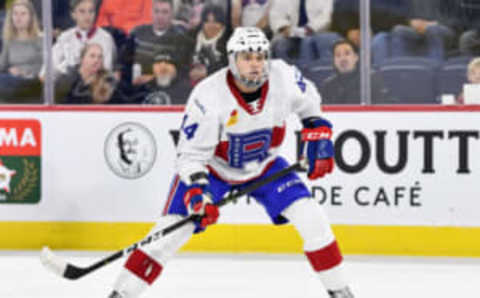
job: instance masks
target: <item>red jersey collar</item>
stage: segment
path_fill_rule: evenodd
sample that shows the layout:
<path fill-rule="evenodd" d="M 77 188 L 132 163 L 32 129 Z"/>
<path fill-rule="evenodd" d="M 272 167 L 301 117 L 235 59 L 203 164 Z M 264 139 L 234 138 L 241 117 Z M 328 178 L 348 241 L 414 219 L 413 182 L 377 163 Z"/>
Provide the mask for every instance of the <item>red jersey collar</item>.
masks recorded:
<path fill-rule="evenodd" d="M 97 29 L 96 25 L 95 27 L 94 25 L 86 34 L 86 38 L 88 39 L 92 38 L 95 33 L 96 33 Z M 81 34 L 79 29 L 77 29 L 75 33 L 76 37 L 80 40 L 82 39 L 82 34 Z"/>
<path fill-rule="evenodd" d="M 236 85 L 234 81 L 234 77 L 230 71 L 228 71 L 227 76 L 227 84 L 231 92 L 234 96 L 237 101 L 238 104 L 246 111 L 250 114 L 252 115 L 260 113 L 263 109 L 266 99 L 269 87 L 269 83 L 267 80 L 261 87 L 261 95 L 260 99 L 258 103 L 258 109 L 254 111 L 250 105 L 245 101 L 241 95 L 240 91 Z"/>

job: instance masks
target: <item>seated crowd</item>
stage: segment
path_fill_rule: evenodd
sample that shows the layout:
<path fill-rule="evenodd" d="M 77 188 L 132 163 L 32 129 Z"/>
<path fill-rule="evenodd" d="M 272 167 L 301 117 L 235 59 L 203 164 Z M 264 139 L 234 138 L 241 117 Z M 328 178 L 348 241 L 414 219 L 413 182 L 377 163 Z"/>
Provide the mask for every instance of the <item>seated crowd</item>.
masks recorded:
<path fill-rule="evenodd" d="M 173 105 L 185 103 L 191 90 L 199 81 L 228 64 L 226 42 L 236 26 L 255 26 L 261 28 L 272 41 L 272 55 L 298 67 L 319 89 L 325 104 L 361 104 L 359 49 L 366 46 L 361 44 L 359 0 L 75 0 L 52 0 L 53 28 L 52 73 L 55 84 L 55 102 L 61 104 L 140 104 Z M 479 63 L 475 56 L 480 56 L 480 0 L 371 0 L 371 60 L 371 103 L 384 104 L 413 103 L 438 103 L 453 96 L 459 104 L 471 102 L 470 84 L 478 84 Z M 0 22 L 3 26 L 0 60 L 0 103 L 42 103 L 42 84 L 45 80 L 46 68 L 43 62 L 43 37 L 39 20 L 42 16 L 41 1 L 23 0 L 7 0 L 1 8 Z M 410 84 L 421 87 L 409 88 Z"/>

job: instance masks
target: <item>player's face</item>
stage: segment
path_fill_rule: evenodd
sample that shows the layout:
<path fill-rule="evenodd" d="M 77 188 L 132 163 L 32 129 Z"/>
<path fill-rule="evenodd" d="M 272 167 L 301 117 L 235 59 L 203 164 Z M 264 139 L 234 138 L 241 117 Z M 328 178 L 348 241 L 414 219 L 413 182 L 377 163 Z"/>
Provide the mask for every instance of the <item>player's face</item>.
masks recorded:
<path fill-rule="evenodd" d="M 72 13 L 72 17 L 75 21 L 78 27 L 83 30 L 90 30 L 93 26 L 95 18 L 95 7 L 93 1 L 89 1 L 87 0 L 78 4 L 75 8 Z"/>
<path fill-rule="evenodd" d="M 31 18 L 28 8 L 23 5 L 16 5 L 13 7 L 12 14 L 12 18 L 13 24 L 16 30 L 27 30 L 29 26 Z"/>
<path fill-rule="evenodd" d="M 265 66 L 267 58 L 265 53 L 253 52 L 241 52 L 237 54 L 237 58 L 236 60 L 237 66 L 240 76 L 244 77 L 249 80 L 253 81 L 259 80 L 264 76 Z"/>
<path fill-rule="evenodd" d="M 170 26 L 172 18 L 172 8 L 170 4 L 169 3 L 161 2 L 154 2 L 153 7 L 153 24 L 155 29 L 158 30 L 166 30 Z"/>
<path fill-rule="evenodd" d="M 98 45 L 90 45 L 82 60 L 82 67 L 84 67 L 88 72 L 92 74 L 98 72 L 103 66 L 103 53 L 102 48 Z"/>
<path fill-rule="evenodd" d="M 349 44 L 340 44 L 335 48 L 334 55 L 334 64 L 338 72 L 343 73 L 347 73 L 352 72 L 355 68 L 358 61 L 358 56 Z"/>
<path fill-rule="evenodd" d="M 478 67 L 474 67 L 469 71 L 468 75 L 468 79 L 470 83 L 476 84 L 480 84 L 480 67 L 476 66 Z"/>

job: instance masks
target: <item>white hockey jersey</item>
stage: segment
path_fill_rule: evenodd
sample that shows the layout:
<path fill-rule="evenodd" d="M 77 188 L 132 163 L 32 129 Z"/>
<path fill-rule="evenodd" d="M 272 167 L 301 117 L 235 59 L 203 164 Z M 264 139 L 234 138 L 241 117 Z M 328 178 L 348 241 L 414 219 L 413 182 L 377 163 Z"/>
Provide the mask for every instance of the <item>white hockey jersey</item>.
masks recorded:
<path fill-rule="evenodd" d="M 177 154 L 176 169 L 182 180 L 189 183 L 191 174 L 201 171 L 210 172 L 222 179 L 233 184 L 243 183 L 259 176 L 267 170 L 277 155 L 285 134 L 285 121 L 291 113 L 297 114 L 300 119 L 315 116 L 320 116 L 320 96 L 314 85 L 303 77 L 298 69 L 279 60 L 272 60 L 268 81 L 262 86 L 262 95 L 260 99 L 251 104 L 244 101 L 234 83 L 233 77 L 227 68 L 218 71 L 198 84 L 191 93 L 187 103 L 181 128 Z"/>

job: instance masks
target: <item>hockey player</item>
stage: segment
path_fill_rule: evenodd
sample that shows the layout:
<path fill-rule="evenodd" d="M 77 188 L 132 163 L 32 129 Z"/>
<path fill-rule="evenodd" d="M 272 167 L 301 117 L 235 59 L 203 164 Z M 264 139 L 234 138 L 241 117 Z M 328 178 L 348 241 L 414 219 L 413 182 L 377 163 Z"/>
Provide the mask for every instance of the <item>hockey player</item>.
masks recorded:
<path fill-rule="evenodd" d="M 285 119 L 292 113 L 297 114 L 303 123 L 302 138 L 305 142 L 305 163 L 308 167 L 308 179 L 321 178 L 333 170 L 333 145 L 330 141 L 332 124 L 321 116 L 320 97 L 312 83 L 304 79 L 298 70 L 280 61 L 270 61 L 270 45 L 262 31 L 256 28 L 241 27 L 236 29 L 227 44 L 229 66 L 211 75 L 194 88 L 188 100 L 181 128 L 176 165 L 177 174 L 173 181 L 163 214 L 152 231 L 164 228 L 191 214 L 203 215 L 201 221 L 188 224 L 141 250 L 136 250 L 130 255 L 115 284 L 109 298 L 137 298 L 160 274 L 170 258 L 193 234 L 204 230 L 207 226 L 216 222 L 219 215 L 218 208 L 213 203 L 218 202 L 233 186 L 241 188 L 251 182 L 265 177 L 288 166 L 287 161 L 277 155 L 285 133 Z M 320 205 L 313 200 L 307 187 L 294 172 L 262 187 L 251 194 L 265 209 L 274 224 L 291 222 L 303 238 L 305 254 L 309 262 L 332 298 L 353 298 L 342 273 L 342 257 L 324 212 Z"/>

